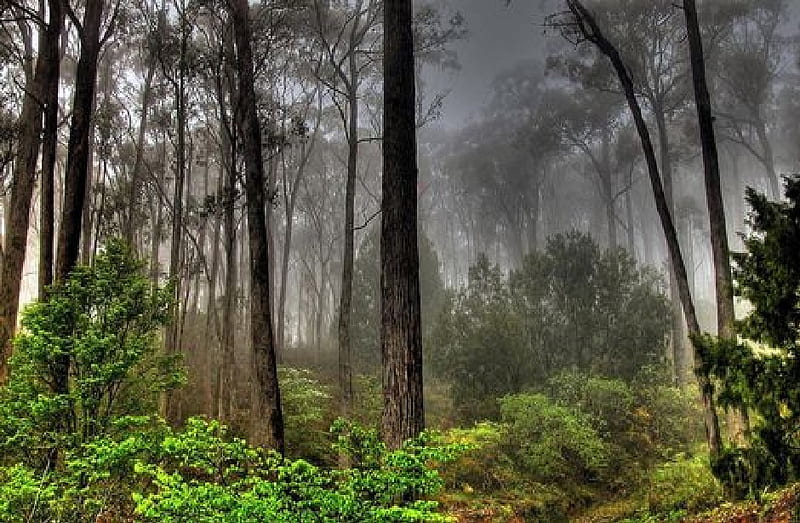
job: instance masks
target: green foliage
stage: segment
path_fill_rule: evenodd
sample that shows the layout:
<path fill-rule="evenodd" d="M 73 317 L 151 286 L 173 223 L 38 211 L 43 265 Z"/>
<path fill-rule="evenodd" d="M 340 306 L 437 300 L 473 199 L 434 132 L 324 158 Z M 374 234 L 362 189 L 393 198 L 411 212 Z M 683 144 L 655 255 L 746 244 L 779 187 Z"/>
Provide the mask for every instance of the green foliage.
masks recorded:
<path fill-rule="evenodd" d="M 536 478 L 542 482 L 562 482 L 569 480 L 584 483 L 597 480 L 606 470 L 609 458 L 609 449 L 586 415 L 577 410 L 557 405 L 542 394 L 519 394 L 501 399 L 501 419 L 508 427 L 508 445 L 521 465 Z"/>
<path fill-rule="evenodd" d="M 33 470 L 20 463 L 10 467 L 0 468 L 0 522 L 14 522 L 21 521 L 27 516 L 35 515 L 37 505 L 49 505 L 56 496 L 55 488 L 51 485 L 44 483 L 46 477 L 41 477 Z"/>
<path fill-rule="evenodd" d="M 333 451 L 347 453 L 353 466 L 342 470 L 321 468 L 302 460 L 284 459 L 273 452 L 249 446 L 244 440 L 231 437 L 226 428 L 217 422 L 191 417 L 182 431 L 175 431 L 156 418 L 134 417 L 116 420 L 120 427 L 116 434 L 98 438 L 66 456 L 62 470 L 41 473 L 20 465 L 1 468 L 0 521 L 92 521 L 102 519 L 170 522 L 321 522 L 389 522 L 448 521 L 437 510 L 437 502 L 427 500 L 444 485 L 434 467 L 454 459 L 465 450 L 465 445 L 440 443 L 433 435 L 423 435 L 395 451 L 388 451 L 375 432 L 340 420 L 335 423 L 331 433 L 336 441 Z"/>
<path fill-rule="evenodd" d="M 685 390 L 650 379 L 650 374 L 645 372 L 633 383 L 600 376 L 589 376 L 574 372 L 566 372 L 548 381 L 548 393 L 560 404 L 579 409 L 590 417 L 593 426 L 614 450 L 612 454 L 620 467 L 635 462 L 643 465 L 668 457 L 677 452 L 685 451 L 700 438 L 703 430 L 700 413 L 696 400 L 697 392 L 691 389 Z"/>
<path fill-rule="evenodd" d="M 707 456 L 702 454 L 692 457 L 681 455 L 672 460 L 661 465 L 653 470 L 646 485 L 646 501 L 649 513 L 668 514 L 682 509 L 690 513 L 695 513 L 723 502 L 725 498 L 722 486 L 713 475 L 710 470 Z"/>
<path fill-rule="evenodd" d="M 150 478 L 154 488 L 144 493 L 135 494 L 136 510 L 146 521 L 225 521 L 238 522 L 353 521 L 397 522 L 414 521 L 446 521 L 436 511 L 437 503 L 419 499 L 433 494 L 442 486 L 438 474 L 428 466 L 431 461 L 452 460 L 459 449 L 455 446 L 431 446 L 427 436 L 408 443 L 398 451 L 387 451 L 375 432 L 341 421 L 336 422 L 332 430 L 336 439 L 335 450 L 347 453 L 354 467 L 342 470 L 321 469 L 303 460 L 284 460 L 272 453 L 249 447 L 241 440 L 227 439 L 218 424 L 192 420 L 184 436 L 165 439 L 161 445 L 166 454 L 158 463 L 136 465 L 137 473 Z M 207 460 L 206 456 L 217 456 L 216 462 Z"/>
<path fill-rule="evenodd" d="M 330 445 L 327 428 L 330 424 L 329 414 L 331 410 L 331 396 L 327 387 L 320 383 L 309 370 L 280 366 L 278 370 L 286 444 L 286 453 L 291 456 L 302 456 L 311 461 L 322 461 L 329 459 L 328 452 Z"/>
<path fill-rule="evenodd" d="M 736 292 L 752 304 L 753 309 L 739 325 L 739 332 L 749 340 L 720 340 L 705 336 L 694 341 L 700 347 L 705 370 L 720 380 L 720 402 L 727 406 L 735 406 L 753 413 L 748 445 L 744 448 L 727 450 L 713 466 L 715 471 L 734 495 L 756 495 L 765 488 L 780 485 L 797 478 L 800 468 L 800 392 L 797 379 L 800 374 L 800 268 L 796 256 L 800 249 L 800 176 L 786 179 L 787 202 L 771 202 L 752 190 L 748 190 L 748 200 L 753 209 L 750 222 L 754 232 L 745 241 L 746 252 L 734 255 Z"/>
<path fill-rule="evenodd" d="M 434 352 L 430 356 L 433 369 L 452 383 L 452 392 L 456 406 L 463 419 L 484 419 L 498 415 L 496 399 L 504 395 L 519 392 L 530 377 L 531 366 L 524 342 L 522 319 L 512 306 L 510 292 L 498 267 L 491 266 L 485 256 L 481 256 L 475 265 L 470 268 L 468 286 L 456 296 L 451 307 L 441 314 L 433 335 Z"/>
<path fill-rule="evenodd" d="M 533 387 L 565 369 L 577 369 L 583 372 L 632 380 L 643 368 L 657 366 L 663 357 L 669 326 L 669 309 L 658 278 L 649 270 L 638 268 L 632 258 L 622 250 L 601 252 L 589 236 L 575 232 L 551 237 L 545 252 L 528 254 L 520 270 L 507 277 L 483 255 L 470 270 L 467 286 L 458 292 L 440 317 L 432 336 L 431 365 L 435 372 L 451 382 L 456 405 L 464 419 L 479 419 L 497 415 L 496 398 Z"/>
<path fill-rule="evenodd" d="M 15 351 L 11 361 L 11 378 L 7 386 L 0 390 L 0 448 L 5 456 L 13 459 L 24 458 L 25 462 L 42 469 L 59 449 L 73 449 L 113 429 L 112 420 L 118 415 L 149 413 L 154 407 L 158 393 L 175 386 L 183 379 L 173 359 L 156 355 L 155 331 L 166 321 L 170 294 L 166 289 L 153 289 L 143 273 L 143 265 L 132 257 L 128 248 L 118 241 L 112 241 L 97 257 L 93 266 L 75 268 L 65 283 L 56 285 L 49 290 L 47 301 L 31 304 L 22 314 L 22 329 L 14 341 Z"/>

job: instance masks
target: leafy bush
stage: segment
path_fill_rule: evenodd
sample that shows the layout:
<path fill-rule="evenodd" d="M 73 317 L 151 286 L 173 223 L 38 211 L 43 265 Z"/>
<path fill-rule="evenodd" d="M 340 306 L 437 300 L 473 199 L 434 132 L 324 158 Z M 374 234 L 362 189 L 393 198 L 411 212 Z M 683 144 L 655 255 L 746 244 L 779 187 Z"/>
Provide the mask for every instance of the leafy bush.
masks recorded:
<path fill-rule="evenodd" d="M 10 383 L 0 391 L 0 521 L 152 521 L 221 522 L 372 521 L 376 522 L 445 521 L 435 502 L 426 500 L 443 485 L 433 465 L 453 459 L 462 447 L 437 444 L 431 435 L 423 435 L 392 452 L 381 443 L 376 431 L 337 421 L 332 435 L 315 437 L 313 427 L 322 422 L 328 397 L 324 388 L 306 371 L 284 368 L 281 372 L 288 432 L 314 450 L 329 438 L 336 441 L 329 455 L 345 453 L 354 466 L 341 470 L 321 468 L 302 460 L 293 461 L 229 436 L 228 429 L 217 422 L 191 418 L 183 430 L 175 430 L 152 414 L 158 393 L 178 384 L 182 377 L 173 360 L 155 356 L 155 330 L 167 317 L 169 290 L 152 289 L 139 264 L 121 243 L 112 241 L 91 267 L 77 267 L 66 282 L 51 289 L 48 301 L 28 307 L 23 316 L 23 330 L 17 338 Z M 303 429 L 313 436 L 299 438 Z"/>
<path fill-rule="evenodd" d="M 309 370 L 282 366 L 278 369 L 284 424 L 287 456 L 303 456 L 308 460 L 322 462 L 330 459 L 328 453 L 330 445 L 327 427 L 330 427 L 331 397 L 328 388 L 320 383 Z"/>
<path fill-rule="evenodd" d="M 679 455 L 674 459 L 659 466 L 653 470 L 646 485 L 646 500 L 648 511 L 652 514 L 667 514 L 685 510 L 689 513 L 695 513 L 721 503 L 725 500 L 724 492 L 722 486 L 710 471 L 707 455 L 700 454 L 693 457 Z"/>
<path fill-rule="evenodd" d="M 177 386 L 183 378 L 174 358 L 156 355 L 155 330 L 166 322 L 170 293 L 166 289 L 154 289 L 143 273 L 143 264 L 133 258 L 129 249 L 120 242 L 112 240 L 91 267 L 75 267 L 66 282 L 50 288 L 47 301 L 30 305 L 23 311 L 21 331 L 14 340 L 15 351 L 11 361 L 10 382 L 0 390 L 0 450 L 7 459 L 20 460 L 40 470 L 54 465 L 51 461 L 59 452 L 76 448 L 114 429 L 113 420 L 120 415 L 141 414 L 153 411 L 159 393 Z"/>
<path fill-rule="evenodd" d="M 591 419 L 580 411 L 561 406 L 541 394 L 519 394 L 501 399 L 501 419 L 508 427 L 506 443 L 510 453 L 531 476 L 542 482 L 582 484 L 598 480 L 606 471 L 609 458 L 608 447 L 599 434 L 592 426 Z"/>
<path fill-rule="evenodd" d="M 773 202 L 749 188 L 747 199 L 753 209 L 750 222 L 754 232 L 745 241 L 746 252 L 734 255 L 735 292 L 752 304 L 753 310 L 738 325 L 739 331 L 747 340 L 721 340 L 705 337 L 694 340 L 701 349 L 704 370 L 720 380 L 720 403 L 754 414 L 746 448 L 726 450 L 712 467 L 734 495 L 741 496 L 749 494 L 756 495 L 766 488 L 777 486 L 800 477 L 800 389 L 797 378 L 800 373 L 800 265 L 797 261 L 797 253 L 800 248 L 800 176 L 796 175 L 786 180 L 786 202 Z"/>
<path fill-rule="evenodd" d="M 230 437 L 226 428 L 215 421 L 190 417 L 184 430 L 174 431 L 157 418 L 140 417 L 116 420 L 121 428 L 116 435 L 98 438 L 65 457 L 63 469 L 41 473 L 20 465 L 0 469 L 0 506 L 3 510 L 0 521 L 71 521 L 120 520 L 188 522 L 307 522 L 380 522 L 447 521 L 445 516 L 437 512 L 437 502 L 426 500 L 444 485 L 434 466 L 454 459 L 466 447 L 456 444 L 441 444 L 431 435 L 423 435 L 395 451 L 388 451 L 375 432 L 341 421 L 335 422 L 332 434 L 336 440 L 334 452 L 346 452 L 353 467 L 341 470 L 317 467 L 303 460 L 287 460 L 270 451 L 249 446 L 244 440 Z"/>
<path fill-rule="evenodd" d="M 441 315 L 432 335 L 431 367 L 440 376 L 451 382 L 456 406 L 464 420 L 476 420 L 497 416 L 496 398 L 535 387 L 555 375 L 568 369 L 632 381 L 642 368 L 657 366 L 662 361 L 669 327 L 669 310 L 659 278 L 651 271 L 638 267 L 633 259 L 622 250 L 602 252 L 589 236 L 576 232 L 550 237 L 545 252 L 528 254 L 520 269 L 506 276 L 498 266 L 492 266 L 483 255 L 470 270 L 467 286 L 458 291 Z"/>
<path fill-rule="evenodd" d="M 614 458 L 620 467 L 636 462 L 644 466 L 656 460 L 668 458 L 678 452 L 685 452 L 702 437 L 702 421 L 697 403 L 697 392 L 692 389 L 682 390 L 677 387 L 659 382 L 646 371 L 631 384 L 621 380 L 599 376 L 589 376 L 575 372 L 566 372 L 549 380 L 547 388 L 550 394 L 559 404 L 579 409 L 590 417 L 594 426 L 606 442 L 614 448 Z M 631 466 L 624 466 L 623 470 L 629 470 Z"/>

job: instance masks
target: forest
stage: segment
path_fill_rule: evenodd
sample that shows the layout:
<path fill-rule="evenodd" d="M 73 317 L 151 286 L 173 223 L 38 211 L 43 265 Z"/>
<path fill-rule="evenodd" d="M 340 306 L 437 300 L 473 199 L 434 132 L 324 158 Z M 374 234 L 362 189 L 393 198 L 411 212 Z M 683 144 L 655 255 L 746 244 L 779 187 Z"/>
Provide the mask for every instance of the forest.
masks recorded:
<path fill-rule="evenodd" d="M 796 0 L 63 0 L 0 0 L 0 522 L 465 522 L 792 522 L 800 520 L 800 6 Z"/>

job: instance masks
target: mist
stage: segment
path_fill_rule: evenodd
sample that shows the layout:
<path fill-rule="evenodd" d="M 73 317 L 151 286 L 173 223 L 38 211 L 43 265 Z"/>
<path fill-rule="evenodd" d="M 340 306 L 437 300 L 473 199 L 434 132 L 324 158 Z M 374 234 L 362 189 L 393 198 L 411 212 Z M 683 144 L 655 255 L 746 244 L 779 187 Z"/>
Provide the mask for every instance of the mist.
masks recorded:
<path fill-rule="evenodd" d="M 708 521 L 722 512 L 776 518 L 798 509 L 798 484 L 800 252 L 800 4 L 792 0 L 187 0 L 112 2 L 108 0 L 4 0 L 0 5 L 0 452 L 0 521 L 71 521 L 684 521 Z"/>

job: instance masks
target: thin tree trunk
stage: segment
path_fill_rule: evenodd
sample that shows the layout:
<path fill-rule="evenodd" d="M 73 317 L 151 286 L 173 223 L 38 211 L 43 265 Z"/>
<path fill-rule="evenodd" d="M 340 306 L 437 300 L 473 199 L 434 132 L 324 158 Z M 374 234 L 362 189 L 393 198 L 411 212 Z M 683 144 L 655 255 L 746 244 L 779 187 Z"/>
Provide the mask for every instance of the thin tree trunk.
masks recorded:
<path fill-rule="evenodd" d="M 678 384 L 686 386 L 689 366 L 683 355 L 686 353 L 684 334 L 684 321 L 681 303 L 676 278 L 674 271 L 670 270 L 669 279 L 671 314 L 671 346 L 672 350 L 671 354 L 674 375 Z M 666 120 L 663 105 L 660 100 L 651 100 L 658 133 L 659 145 L 661 177 L 663 184 L 666 202 L 672 216 L 675 216 L 675 208 L 673 190 L 672 163 L 670 153 L 670 144 Z"/>
<path fill-rule="evenodd" d="M 226 271 L 225 276 L 223 309 L 222 318 L 222 349 L 221 380 L 222 386 L 219 416 L 224 420 L 232 421 L 232 401 L 233 373 L 235 357 L 235 322 L 237 283 L 237 269 L 235 215 L 235 161 L 233 146 L 230 154 L 223 154 L 224 159 L 230 157 L 230 162 L 226 162 L 226 179 L 223 191 L 223 219 L 225 262 Z"/>
<path fill-rule="evenodd" d="M 703 156 L 705 186 L 710 228 L 710 234 L 714 268 L 717 312 L 717 335 L 723 339 L 731 339 L 736 337 L 733 288 L 724 204 L 721 185 L 718 154 L 710 98 L 707 86 L 704 54 L 696 7 L 695 0 L 684 0 L 684 11 L 687 27 L 693 82 Z M 735 440 L 741 439 L 748 415 L 743 409 L 740 416 L 733 412 L 729 412 L 729 431 Z M 773 171 L 769 176 L 774 194 L 776 190 L 777 178 L 774 174 L 774 169 L 770 145 L 763 127 L 758 130 L 764 148 L 767 164 Z"/>
<path fill-rule="evenodd" d="M 6 381 L 8 374 L 7 361 L 11 354 L 10 341 L 15 332 L 30 216 L 30 208 L 36 177 L 36 169 L 41 141 L 43 105 L 48 103 L 53 81 L 58 82 L 58 45 L 61 28 L 60 3 L 50 0 L 50 19 L 46 28 L 40 29 L 38 40 L 39 55 L 33 72 L 29 72 L 20 120 L 20 131 L 11 185 L 11 197 L 6 207 L 6 232 L 2 268 L 0 272 L 0 385 Z M 29 62 L 34 60 L 31 54 Z M 28 49 L 31 43 L 28 39 Z"/>
<path fill-rule="evenodd" d="M 42 147 L 41 196 L 40 205 L 40 248 L 39 271 L 39 300 L 45 299 L 46 288 L 52 284 L 53 274 L 55 221 L 55 205 L 54 186 L 58 139 L 58 112 L 59 108 L 58 93 L 61 56 L 59 46 L 64 20 L 62 0 L 49 0 L 50 20 L 47 43 L 41 48 L 43 55 L 53 60 L 51 73 L 43 84 L 44 120 L 44 129 Z"/>
<path fill-rule="evenodd" d="M 770 187 L 772 198 L 776 201 L 780 201 L 782 193 L 780 180 L 776 172 L 775 165 L 774 154 L 771 143 L 768 137 L 765 122 L 759 117 L 755 125 L 759 141 L 761 146 L 763 157 L 762 157 Z"/>
<path fill-rule="evenodd" d="M 627 236 L 627 248 L 631 257 L 636 258 L 635 237 L 635 231 L 634 212 L 632 198 L 632 183 L 629 183 L 630 187 L 625 192 L 625 204 L 627 228 L 626 232 Z M 630 177 L 632 180 L 633 170 L 633 165 L 631 165 L 631 173 Z"/>
<path fill-rule="evenodd" d="M 249 24 L 249 6 L 247 0 L 232 0 L 230 4 L 237 50 L 237 67 L 239 75 L 239 99 L 237 119 L 242 131 L 245 166 L 245 181 L 250 257 L 251 300 L 250 331 L 255 367 L 255 376 L 258 389 L 257 400 L 258 414 L 264 416 L 265 430 L 256 432 L 254 440 L 257 444 L 267 444 L 282 453 L 284 449 L 284 430 L 277 374 L 275 349 L 272 329 L 269 272 L 269 258 L 265 212 L 264 181 L 260 126 L 258 120 L 254 87 L 253 62 L 251 48 L 251 30 Z"/>
<path fill-rule="evenodd" d="M 181 16 L 179 61 L 177 77 L 173 83 L 175 94 L 177 138 L 176 149 L 176 165 L 172 205 L 172 226 L 169 271 L 169 277 L 174 287 L 173 301 L 167 333 L 165 348 L 167 355 L 179 351 L 179 340 L 182 288 L 183 244 L 183 207 L 186 176 L 186 98 L 185 81 L 187 70 L 186 56 L 187 50 L 188 29 L 186 26 L 185 13 L 181 12 Z M 172 421 L 170 402 L 174 394 L 168 392 L 165 416 Z"/>
<path fill-rule="evenodd" d="M 134 240 L 136 213 L 141 191 L 141 174 L 144 157 L 145 140 L 152 95 L 152 85 L 156 67 L 155 52 L 148 60 L 142 95 L 142 102 L 134 162 L 129 189 L 124 237 L 129 246 L 134 247 Z"/>
<path fill-rule="evenodd" d="M 93 221 L 93 214 L 96 207 L 94 204 L 94 195 L 92 189 L 94 181 L 95 171 L 95 150 L 96 146 L 95 135 L 95 126 L 92 125 L 89 132 L 87 171 L 85 183 L 84 202 L 84 208 L 82 213 L 81 230 L 81 245 L 79 249 L 80 259 L 80 263 L 84 265 L 90 265 L 90 256 Z M 96 104 L 93 103 L 92 110 L 92 118 L 96 111 Z"/>
<path fill-rule="evenodd" d="M 390 448 L 397 448 L 406 440 L 419 434 L 424 427 L 422 344 L 420 313 L 419 264 L 417 236 L 417 182 L 414 65 L 412 20 L 412 0 L 386 0 L 384 7 L 384 120 L 381 248 L 381 343 L 383 359 L 383 383 L 384 405 L 382 420 L 382 437 Z"/>
<path fill-rule="evenodd" d="M 339 381 L 341 396 L 341 416 L 348 416 L 351 408 L 353 395 L 350 326 L 350 321 L 352 310 L 352 294 L 354 251 L 354 223 L 355 185 L 357 173 L 358 147 L 358 102 L 356 90 L 357 86 L 355 54 L 351 52 L 350 57 L 350 88 L 348 99 L 349 112 L 348 131 L 348 153 L 345 204 L 344 243 L 338 329 L 339 361 Z"/>
<path fill-rule="evenodd" d="M 700 335 L 700 329 L 688 282 L 687 273 L 671 213 L 664 193 L 652 140 L 641 110 L 630 75 L 621 57 L 615 47 L 605 38 L 590 12 L 577 0 L 567 0 L 568 6 L 575 16 L 582 34 L 609 58 L 617 74 L 633 117 L 643 147 L 656 206 L 665 235 L 689 331 L 690 335 Z M 717 414 L 714 399 L 714 385 L 704 371 L 700 357 L 695 346 L 695 371 L 701 391 L 707 440 L 712 459 L 718 458 L 721 448 L 721 439 Z"/>
<path fill-rule="evenodd" d="M 693 84 L 703 152 L 704 174 L 707 202 L 709 214 L 711 242 L 714 266 L 716 289 L 718 335 L 723 338 L 731 338 L 735 336 L 733 297 L 733 290 L 724 207 L 720 179 L 718 155 L 709 92 L 708 92 L 702 42 L 697 15 L 695 0 L 684 0 L 684 12 L 686 20 L 691 60 Z"/>

